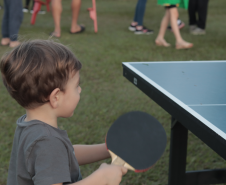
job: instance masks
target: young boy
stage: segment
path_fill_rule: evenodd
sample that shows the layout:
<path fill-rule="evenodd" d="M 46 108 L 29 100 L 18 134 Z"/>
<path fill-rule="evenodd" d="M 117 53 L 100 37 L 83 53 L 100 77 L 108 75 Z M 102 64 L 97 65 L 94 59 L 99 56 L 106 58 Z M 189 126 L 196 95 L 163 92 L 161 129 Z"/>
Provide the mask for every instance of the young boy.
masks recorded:
<path fill-rule="evenodd" d="M 80 99 L 81 88 L 79 85 L 79 72 L 82 66 L 79 61 L 69 49 L 61 44 L 52 41 L 38 40 L 23 43 L 8 53 L 1 59 L 0 66 L 3 82 L 11 96 L 26 110 L 26 114 L 21 117 L 17 120 L 17 127 L 15 133 L 8 174 L 7 185 L 60 185 L 65 184 L 88 185 L 117 185 L 121 182 L 122 175 L 126 174 L 127 169 L 119 166 L 103 164 L 94 172 L 89 176 L 82 180 L 79 168 L 79 165 L 87 164 L 104 159 L 109 158 L 110 156 L 104 144 L 94 145 L 72 145 L 67 135 L 66 131 L 58 129 L 57 122 L 57 117 L 71 117 Z"/>

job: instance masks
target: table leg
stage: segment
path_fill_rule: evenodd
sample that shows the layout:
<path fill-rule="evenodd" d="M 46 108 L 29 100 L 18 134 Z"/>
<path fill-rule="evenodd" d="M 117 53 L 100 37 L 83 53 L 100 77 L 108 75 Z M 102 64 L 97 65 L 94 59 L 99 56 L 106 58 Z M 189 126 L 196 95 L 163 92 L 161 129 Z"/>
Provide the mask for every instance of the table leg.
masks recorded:
<path fill-rule="evenodd" d="M 186 177 L 186 164 L 187 146 L 188 130 L 179 122 L 176 119 L 172 118 L 171 129 L 170 151 L 169 166 L 169 174 L 168 185 L 185 185 Z"/>

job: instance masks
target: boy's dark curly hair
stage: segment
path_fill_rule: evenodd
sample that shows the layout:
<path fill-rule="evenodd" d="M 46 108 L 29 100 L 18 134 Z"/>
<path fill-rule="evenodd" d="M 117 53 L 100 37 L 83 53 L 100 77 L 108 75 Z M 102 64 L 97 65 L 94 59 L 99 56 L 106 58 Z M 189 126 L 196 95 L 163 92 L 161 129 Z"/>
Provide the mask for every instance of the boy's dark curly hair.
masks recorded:
<path fill-rule="evenodd" d="M 3 82 L 11 96 L 24 108 L 31 109 L 41 105 L 48 101 L 48 97 L 55 88 L 59 88 L 60 90 L 64 91 L 70 74 L 73 74 L 80 70 L 82 66 L 81 62 L 77 59 L 73 53 L 65 46 L 59 43 L 49 40 L 35 40 L 31 41 L 27 41 L 22 43 L 10 52 L 5 54 L 2 58 L 0 62 L 0 67 L 2 75 Z"/>

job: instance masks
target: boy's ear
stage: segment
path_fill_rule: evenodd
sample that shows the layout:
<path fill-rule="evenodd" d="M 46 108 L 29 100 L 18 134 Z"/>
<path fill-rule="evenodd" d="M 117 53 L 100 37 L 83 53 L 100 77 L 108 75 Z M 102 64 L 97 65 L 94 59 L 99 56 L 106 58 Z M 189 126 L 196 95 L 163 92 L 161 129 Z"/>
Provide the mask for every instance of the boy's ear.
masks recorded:
<path fill-rule="evenodd" d="M 61 94 L 61 90 L 58 88 L 57 88 L 53 90 L 49 97 L 49 101 L 50 105 L 54 108 L 57 108 L 59 104 L 60 96 Z"/>

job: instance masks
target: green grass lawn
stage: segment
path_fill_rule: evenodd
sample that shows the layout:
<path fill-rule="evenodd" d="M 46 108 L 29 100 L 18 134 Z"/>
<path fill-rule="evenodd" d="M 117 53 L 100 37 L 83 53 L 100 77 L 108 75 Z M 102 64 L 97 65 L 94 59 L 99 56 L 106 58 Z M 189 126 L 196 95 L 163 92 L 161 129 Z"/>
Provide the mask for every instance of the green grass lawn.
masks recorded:
<path fill-rule="evenodd" d="M 226 25 L 225 0 L 210 1 L 209 6 L 206 33 L 206 36 L 193 36 L 188 33 L 188 20 L 187 11 L 180 10 L 180 18 L 186 23 L 186 27 L 181 31 L 183 38 L 188 41 L 194 43 L 194 48 L 187 50 L 176 50 L 174 47 L 175 40 L 173 34 L 168 30 L 166 34 L 166 40 L 173 45 L 169 48 L 156 47 L 154 41 L 157 35 L 161 19 L 164 14 L 164 8 L 157 5 L 157 0 L 149 0 L 146 7 L 146 12 L 144 20 L 144 25 L 156 32 L 152 35 L 135 35 L 127 29 L 134 16 L 134 11 L 137 0 L 97 0 L 98 27 L 99 29 L 98 33 L 94 33 L 93 28 L 93 24 L 86 9 L 92 6 L 91 0 L 83 0 L 79 19 L 79 23 L 86 25 L 86 29 L 85 33 L 78 35 L 71 35 L 69 32 L 71 17 L 70 6 L 70 1 L 63 1 L 62 26 L 62 35 L 59 42 L 69 46 L 82 63 L 83 67 L 81 71 L 82 89 L 81 99 L 73 117 L 59 120 L 59 127 L 66 130 L 73 144 L 87 144 L 104 143 L 106 132 L 115 119 L 122 114 L 129 111 L 136 110 L 144 111 L 150 113 L 160 121 L 167 132 L 168 144 L 165 152 L 154 168 L 144 173 L 137 174 L 129 171 L 122 181 L 121 185 L 150 185 L 167 184 L 168 176 L 168 169 L 170 130 L 170 122 L 171 116 L 122 76 L 122 62 L 131 61 L 179 61 L 202 60 L 226 60 Z M 14 132 L 16 127 L 15 121 L 26 112 L 19 106 L 8 94 L 1 81 L 0 84 L 0 185 L 6 185 L 7 174 Z M 224 168 L 226 164 L 224 160 L 220 157 L 191 133 L 189 131 L 187 166 L 187 170 L 196 170 L 218 168 Z M 36 39 L 48 39 L 50 31 L 53 31 L 53 22 L 51 12 L 44 15 L 38 15 L 35 26 L 30 25 L 31 14 L 24 14 L 24 19 L 19 33 L 21 40 Z M 110 163 L 110 159 L 89 165 L 82 166 L 81 170 L 83 177 L 87 176 L 99 167 L 102 162 Z M 0 56 L 11 49 L 0 46 Z M 0 20 L 2 20 L 3 10 L 0 10 Z"/>

